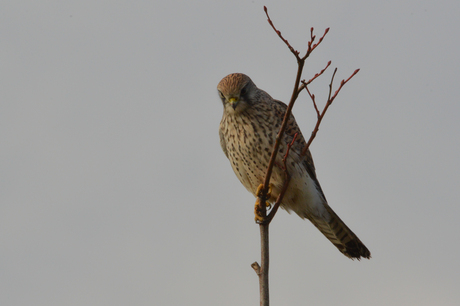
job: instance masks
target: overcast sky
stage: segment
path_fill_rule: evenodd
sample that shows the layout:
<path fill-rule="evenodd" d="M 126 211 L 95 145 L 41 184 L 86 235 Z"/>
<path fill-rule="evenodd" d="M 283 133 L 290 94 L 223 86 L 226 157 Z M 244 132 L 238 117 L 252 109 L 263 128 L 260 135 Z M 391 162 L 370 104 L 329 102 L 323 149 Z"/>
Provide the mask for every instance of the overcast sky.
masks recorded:
<path fill-rule="evenodd" d="M 329 34 L 308 60 L 304 75 L 307 80 L 332 60 L 331 68 L 311 86 L 320 105 L 325 101 L 333 68 L 338 67 L 337 84 L 358 68 L 362 70 L 345 86 L 329 110 L 311 147 L 320 181 L 330 205 L 372 252 L 372 260 L 352 261 L 344 256 L 308 222 L 280 210 L 270 226 L 271 264 L 270 273 L 271 305 L 460 305 L 460 202 L 459 86 L 460 72 L 459 49 L 460 1 L 341 1 L 337 0 L 285 1 L 90 1 L 2 1 L 0 8 L 0 305 L 258 305 L 258 279 L 249 264 L 259 259 L 259 230 L 253 219 L 254 199 L 238 181 L 219 145 L 218 127 L 223 111 L 215 86 L 228 73 L 243 72 L 276 99 L 289 100 L 296 72 L 296 60 L 267 23 L 263 8 L 266 4 L 273 22 L 298 51 L 305 50 L 311 26 L 319 36 L 330 26 Z M 303 93 L 292 110 L 305 135 L 309 135 L 316 121 L 309 97 Z"/>

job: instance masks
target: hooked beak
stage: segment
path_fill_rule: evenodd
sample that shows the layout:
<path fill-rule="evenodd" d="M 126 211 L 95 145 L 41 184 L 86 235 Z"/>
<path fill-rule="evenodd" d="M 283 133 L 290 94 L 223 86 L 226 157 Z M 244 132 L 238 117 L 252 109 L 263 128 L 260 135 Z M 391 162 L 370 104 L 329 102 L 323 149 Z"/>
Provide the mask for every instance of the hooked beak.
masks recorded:
<path fill-rule="evenodd" d="M 233 97 L 228 100 L 233 109 L 235 110 L 238 104 L 239 100 L 240 99 L 236 98 Z"/>

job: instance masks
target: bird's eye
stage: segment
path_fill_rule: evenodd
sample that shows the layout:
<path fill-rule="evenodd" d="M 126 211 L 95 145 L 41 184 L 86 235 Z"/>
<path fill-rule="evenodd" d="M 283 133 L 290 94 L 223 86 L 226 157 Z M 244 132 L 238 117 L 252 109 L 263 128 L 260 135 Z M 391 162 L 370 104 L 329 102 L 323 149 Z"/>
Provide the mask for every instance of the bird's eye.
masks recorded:
<path fill-rule="evenodd" d="M 221 99 L 225 99 L 224 94 L 223 96 L 222 92 L 218 91 L 219 95 Z"/>
<path fill-rule="evenodd" d="M 240 92 L 240 96 L 244 96 L 247 92 L 247 88 L 245 87 L 243 87 Z"/>

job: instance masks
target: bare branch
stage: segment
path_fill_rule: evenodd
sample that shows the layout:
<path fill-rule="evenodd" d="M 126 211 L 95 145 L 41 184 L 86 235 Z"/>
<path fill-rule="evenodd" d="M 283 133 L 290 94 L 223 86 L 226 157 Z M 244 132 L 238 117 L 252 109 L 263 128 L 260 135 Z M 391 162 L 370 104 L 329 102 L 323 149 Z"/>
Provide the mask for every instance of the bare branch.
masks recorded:
<path fill-rule="evenodd" d="M 353 77 L 360 71 L 360 69 L 356 69 L 353 73 L 348 79 L 344 80 L 342 80 L 340 85 L 339 87 L 334 94 L 331 99 L 331 104 L 332 102 L 336 97 L 344 85 Z"/>
<path fill-rule="evenodd" d="M 357 69 L 347 80 L 342 80 L 340 85 L 332 97 L 332 84 L 337 68 L 334 72 L 329 87 L 329 94 L 327 102 L 321 114 L 315 100 L 315 95 L 309 91 L 308 86 L 317 78 L 330 66 L 331 62 L 327 63 L 326 67 L 307 81 L 303 80 L 300 87 L 302 73 L 306 60 L 309 56 L 319 45 L 329 31 L 328 27 L 319 39 L 317 43 L 314 44 L 316 37 L 313 33 L 315 28 L 310 28 L 310 37 L 307 50 L 303 57 L 299 57 L 299 51 L 295 50 L 274 25 L 268 14 L 268 9 L 264 6 L 264 10 L 268 20 L 268 22 L 275 32 L 286 45 L 295 57 L 298 65 L 296 78 L 290 101 L 288 105 L 272 151 L 265 178 L 262 190 L 258 196 L 259 206 L 257 211 L 263 219 L 260 223 L 261 247 L 261 266 L 255 261 L 251 266 L 257 274 L 259 278 L 260 300 L 260 305 L 265 306 L 269 306 L 268 268 L 269 270 L 269 242 L 268 235 L 269 225 L 280 205 L 287 190 L 290 180 L 290 176 L 287 169 L 286 160 L 289 154 L 290 150 L 298 135 L 296 133 L 291 143 L 287 145 L 286 153 L 283 159 L 283 165 L 276 165 L 284 170 L 285 178 L 281 191 L 274 205 L 267 216 L 266 206 L 267 194 L 272 173 L 276 161 L 276 157 L 294 104 L 300 92 L 305 88 L 313 102 L 314 107 L 317 114 L 317 123 L 307 144 L 301 153 L 305 155 L 311 143 L 315 137 L 327 109 L 336 97 L 341 89 L 358 71 Z"/>
<path fill-rule="evenodd" d="M 332 61 L 329 61 L 324 69 L 323 69 L 318 73 L 317 73 L 309 80 L 308 81 L 302 80 L 302 85 L 299 89 L 300 92 L 304 87 L 305 87 L 309 85 L 311 83 L 318 77 L 324 73 L 326 69 L 330 66 L 331 62 Z"/>
<path fill-rule="evenodd" d="M 257 275 L 261 274 L 260 273 L 260 265 L 256 262 L 255 262 L 251 264 L 252 269 L 253 268 Z"/>
<path fill-rule="evenodd" d="M 262 214 L 266 209 L 266 202 L 267 198 L 266 197 L 271 176 L 273 168 L 281 141 L 282 138 L 287 125 L 288 120 L 290 116 L 293 105 L 299 94 L 298 90 L 301 76 L 304 64 L 304 61 L 299 61 L 298 64 L 298 69 L 295 83 L 293 92 L 291 98 L 291 100 L 288 106 L 281 126 L 275 142 L 274 146 L 269 163 L 267 168 L 267 172 L 265 177 L 264 186 L 260 200 L 260 209 Z M 265 215 L 261 216 L 265 217 Z"/>
<path fill-rule="evenodd" d="M 286 152 L 284 157 L 283 158 L 283 167 L 282 165 L 285 175 L 285 179 L 280 193 L 274 205 L 266 219 L 268 223 L 271 222 L 279 207 L 285 194 L 290 181 L 291 176 L 290 175 L 288 171 L 286 162 L 290 152 L 291 147 L 293 146 L 297 138 L 298 134 L 299 133 L 295 133 L 295 134 L 292 141 L 287 146 Z"/>
<path fill-rule="evenodd" d="M 302 59 L 305 61 L 312 52 L 322 41 L 328 32 L 329 32 L 330 28 L 326 28 L 325 32 L 321 38 L 319 39 L 318 43 L 314 44 L 313 43 L 316 37 L 317 36 L 313 35 L 314 28 L 312 27 L 310 30 L 310 40 L 308 43 L 308 47 L 307 51 L 305 55 Z"/>
<path fill-rule="evenodd" d="M 282 35 L 280 31 L 276 29 L 268 14 L 268 10 L 266 6 L 264 6 L 264 10 L 267 17 L 269 23 L 274 30 L 281 39 L 288 47 L 289 49 L 294 55 L 297 59 L 301 59 L 299 57 L 299 52 L 292 47 L 289 43 Z"/>
<path fill-rule="evenodd" d="M 345 80 L 342 80 L 340 86 L 336 91 L 333 96 L 331 96 L 332 92 L 332 88 L 335 75 L 337 71 L 336 67 L 330 81 L 328 99 L 322 112 L 320 113 L 317 107 L 314 95 L 310 93 L 306 83 L 303 82 L 303 86 L 304 85 L 313 102 L 313 104 L 317 114 L 317 121 L 313 131 L 312 132 L 310 138 L 305 146 L 302 151 L 302 155 L 306 155 L 306 154 L 318 131 L 322 120 L 327 110 L 337 96 L 343 86 L 354 76 L 360 71 L 357 68 L 350 77 Z"/>
<path fill-rule="evenodd" d="M 315 100 L 315 95 L 311 93 L 309 89 L 308 88 L 307 86 L 306 89 L 308 93 L 312 100 L 315 111 L 316 111 L 317 117 L 319 119 L 321 114 L 320 113 Z"/>
<path fill-rule="evenodd" d="M 327 103 L 331 100 L 332 87 L 336 72 L 337 72 L 337 68 L 335 68 L 332 76 L 331 79 L 329 86 L 329 90 L 328 99 L 326 103 L 326 107 L 325 108 L 327 107 Z"/>
<path fill-rule="evenodd" d="M 297 138 L 298 134 L 299 133 L 295 133 L 293 138 L 292 142 L 287 145 L 286 153 L 284 157 L 283 156 L 283 161 L 284 171 L 287 172 L 287 168 L 286 161 L 289 154 L 291 148 L 294 144 Z"/>
<path fill-rule="evenodd" d="M 329 30 L 329 28 L 326 29 L 324 34 L 316 44 L 313 44 L 315 37 L 313 34 L 313 28 L 311 28 L 309 46 L 305 56 L 301 58 L 299 56 L 299 52 L 295 50 L 283 36 L 282 36 L 280 31 L 276 29 L 268 14 L 268 10 L 264 5 L 264 9 L 269 23 L 277 34 L 289 48 L 296 58 L 298 66 L 296 78 L 292 94 L 283 121 L 276 139 L 275 143 L 267 169 L 267 171 L 264 182 L 264 187 L 261 194 L 259 204 L 260 202 L 260 212 L 263 218 L 266 216 L 266 197 L 271 176 L 277 153 L 289 118 L 294 104 L 299 94 L 303 88 L 299 88 L 302 73 L 305 61 L 311 53 L 322 41 Z M 326 67 L 311 80 L 313 80 L 324 72 L 330 64 L 329 62 Z"/>

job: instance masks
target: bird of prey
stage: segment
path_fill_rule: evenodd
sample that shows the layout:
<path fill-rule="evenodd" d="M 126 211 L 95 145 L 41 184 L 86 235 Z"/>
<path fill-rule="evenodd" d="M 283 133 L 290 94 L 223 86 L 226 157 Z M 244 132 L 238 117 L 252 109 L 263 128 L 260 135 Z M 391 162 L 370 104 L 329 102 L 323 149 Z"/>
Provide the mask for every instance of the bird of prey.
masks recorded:
<path fill-rule="evenodd" d="M 221 146 L 239 180 L 250 193 L 257 197 L 264 181 L 272 150 L 287 107 L 283 102 L 274 99 L 267 93 L 256 86 L 248 76 L 240 73 L 234 73 L 223 78 L 217 86 L 218 92 L 223 104 L 224 110 L 219 130 Z M 303 155 L 301 153 L 306 144 L 301 132 L 292 114 L 288 122 L 285 133 L 282 138 L 270 181 L 269 203 L 274 203 L 281 191 L 285 178 L 283 158 L 290 143 L 295 139 L 286 160 L 287 170 L 291 178 L 286 192 L 280 206 L 288 212 L 293 211 L 301 218 L 310 220 L 314 226 L 346 256 L 352 259 L 371 258 L 370 252 L 366 247 L 331 208 L 328 204 L 317 178 L 313 161 L 310 151 Z"/>

